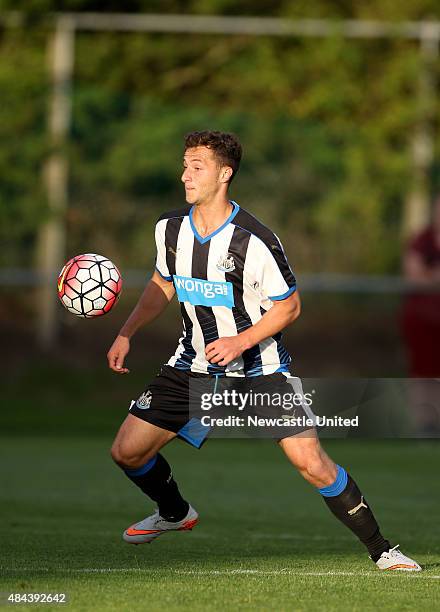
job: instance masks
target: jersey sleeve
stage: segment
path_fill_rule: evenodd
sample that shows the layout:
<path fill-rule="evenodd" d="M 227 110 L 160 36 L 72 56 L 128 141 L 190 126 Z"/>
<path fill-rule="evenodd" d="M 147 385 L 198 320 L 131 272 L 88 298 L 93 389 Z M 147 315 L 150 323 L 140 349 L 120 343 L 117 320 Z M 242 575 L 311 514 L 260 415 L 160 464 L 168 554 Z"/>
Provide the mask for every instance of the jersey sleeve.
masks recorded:
<path fill-rule="evenodd" d="M 258 267 L 258 280 L 259 288 L 263 298 L 267 298 L 273 301 L 277 301 L 285 299 L 295 292 L 296 288 L 296 279 L 291 269 L 283 248 L 276 236 L 270 245 L 261 243 L 261 261 Z"/>
<path fill-rule="evenodd" d="M 167 266 L 166 255 L 165 233 L 166 221 L 160 221 L 156 224 L 155 233 L 155 239 L 157 252 L 155 265 L 156 269 L 162 278 L 168 281 L 172 281 L 172 277 Z"/>

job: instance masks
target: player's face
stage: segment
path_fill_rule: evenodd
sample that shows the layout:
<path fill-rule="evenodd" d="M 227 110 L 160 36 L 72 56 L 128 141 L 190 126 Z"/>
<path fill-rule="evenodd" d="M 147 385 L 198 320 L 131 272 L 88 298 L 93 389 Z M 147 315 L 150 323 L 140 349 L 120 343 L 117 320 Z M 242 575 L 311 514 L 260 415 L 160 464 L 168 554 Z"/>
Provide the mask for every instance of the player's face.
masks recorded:
<path fill-rule="evenodd" d="M 196 204 L 207 201 L 215 197 L 221 188 L 226 184 L 223 177 L 225 169 L 220 167 L 212 151 L 208 148 L 203 146 L 188 148 L 185 152 L 183 162 L 184 169 L 181 179 L 185 187 L 186 202 L 190 204 Z"/>

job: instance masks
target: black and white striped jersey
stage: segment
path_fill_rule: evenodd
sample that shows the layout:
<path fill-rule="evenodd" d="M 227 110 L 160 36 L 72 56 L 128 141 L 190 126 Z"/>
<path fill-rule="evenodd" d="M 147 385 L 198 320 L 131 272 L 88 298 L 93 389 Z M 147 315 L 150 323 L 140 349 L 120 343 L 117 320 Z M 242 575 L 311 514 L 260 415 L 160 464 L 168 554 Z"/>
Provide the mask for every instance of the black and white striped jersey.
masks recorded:
<path fill-rule="evenodd" d="M 201 373 L 220 374 L 231 376 L 256 376 L 288 371 L 291 358 L 281 342 L 281 332 L 242 353 L 241 357 L 226 366 L 211 364 L 205 359 L 205 346 L 218 338 L 237 335 L 259 321 L 275 300 L 285 299 L 296 290 L 296 282 L 279 239 L 273 232 L 232 200 L 233 211 L 225 223 L 209 236 L 200 237 L 192 219 L 192 206 L 163 214 L 156 224 L 155 236 L 157 249 L 156 268 L 162 277 L 173 282 L 180 305 L 183 319 L 183 333 L 174 356 L 168 361 L 169 366 Z"/>

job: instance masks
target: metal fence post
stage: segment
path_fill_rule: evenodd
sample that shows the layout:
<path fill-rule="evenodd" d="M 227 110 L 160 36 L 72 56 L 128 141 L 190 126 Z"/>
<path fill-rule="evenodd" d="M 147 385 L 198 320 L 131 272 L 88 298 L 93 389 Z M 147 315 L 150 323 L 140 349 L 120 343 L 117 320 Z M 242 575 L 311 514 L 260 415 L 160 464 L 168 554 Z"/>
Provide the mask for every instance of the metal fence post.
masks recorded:
<path fill-rule="evenodd" d="M 44 280 L 38 296 L 37 339 L 40 348 L 47 350 L 55 346 L 58 329 L 56 286 L 56 275 L 63 263 L 65 255 L 65 215 L 68 197 L 68 165 L 65 149 L 71 118 L 71 86 L 74 58 L 75 23 L 70 16 L 57 16 L 55 30 L 49 41 L 49 59 L 52 87 L 52 95 L 49 112 L 48 124 L 51 147 L 51 153 L 45 164 L 44 171 L 44 179 L 46 184 L 49 213 L 47 221 L 40 227 L 37 238 L 37 269 Z"/>

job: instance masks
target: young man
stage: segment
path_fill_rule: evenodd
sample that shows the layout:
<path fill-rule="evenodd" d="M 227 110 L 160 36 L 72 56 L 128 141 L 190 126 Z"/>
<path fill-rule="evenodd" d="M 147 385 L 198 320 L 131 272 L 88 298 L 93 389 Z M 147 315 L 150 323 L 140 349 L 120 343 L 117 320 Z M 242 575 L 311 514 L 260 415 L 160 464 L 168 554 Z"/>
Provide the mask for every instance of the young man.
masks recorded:
<path fill-rule="evenodd" d="M 130 339 L 141 326 L 151 322 L 162 313 L 176 292 L 181 306 L 184 329 L 175 354 L 131 408 L 116 437 L 111 452 L 114 460 L 140 489 L 158 504 L 157 512 L 127 529 L 123 535 L 125 541 L 136 544 L 149 542 L 170 530 L 187 530 L 197 524 L 198 514 L 181 495 L 166 459 L 159 453 L 162 447 L 177 436 L 200 448 L 206 433 L 192 430 L 188 406 L 190 382 L 199 379 L 217 381 L 219 377 L 241 377 L 267 387 L 278 383 L 282 372 L 288 372 L 290 357 L 280 341 L 281 331 L 299 317 L 300 302 L 294 277 L 277 236 L 236 203 L 228 199 L 228 188 L 239 167 L 241 156 L 241 145 L 233 134 L 206 131 L 190 133 L 185 140 L 184 167 L 182 177 L 188 207 L 162 215 L 156 225 L 157 260 L 156 270 L 133 311 L 108 352 L 109 368 L 120 374 L 128 373 L 123 363 L 130 347 Z M 361 539 L 379 569 L 419 571 L 420 566 L 383 538 L 371 509 L 354 481 L 341 466 L 336 465 L 321 447 L 315 431 L 302 428 L 278 440 L 279 446 L 305 479 L 317 488 L 331 512 Z"/>

